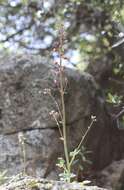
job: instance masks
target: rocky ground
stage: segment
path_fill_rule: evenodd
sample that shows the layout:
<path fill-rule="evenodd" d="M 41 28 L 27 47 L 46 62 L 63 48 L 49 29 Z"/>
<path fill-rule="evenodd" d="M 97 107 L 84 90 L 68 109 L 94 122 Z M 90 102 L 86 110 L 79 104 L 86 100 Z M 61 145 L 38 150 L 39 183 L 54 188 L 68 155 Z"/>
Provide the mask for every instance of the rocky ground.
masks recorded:
<path fill-rule="evenodd" d="M 1 185 L 0 190 L 107 190 L 107 189 L 96 187 L 98 186 L 87 186 L 83 183 L 75 183 L 77 182 L 72 183 L 68 183 L 57 181 L 48 180 L 42 179 L 33 178 L 28 176 L 18 176 L 20 175 L 13 177 L 10 181 L 6 183 L 2 186 Z"/>

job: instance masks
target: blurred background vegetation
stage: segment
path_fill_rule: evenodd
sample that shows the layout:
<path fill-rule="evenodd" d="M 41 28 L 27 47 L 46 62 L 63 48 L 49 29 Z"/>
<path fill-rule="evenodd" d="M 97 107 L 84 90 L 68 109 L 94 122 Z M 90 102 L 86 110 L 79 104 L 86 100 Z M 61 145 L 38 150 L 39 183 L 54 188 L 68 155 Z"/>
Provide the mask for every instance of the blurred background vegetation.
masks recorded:
<path fill-rule="evenodd" d="M 59 24 L 63 22 L 66 34 L 65 53 L 69 59 L 66 63 L 67 66 L 77 68 L 82 71 L 87 71 L 93 75 L 102 90 L 102 92 L 105 96 L 107 102 L 117 108 L 117 113 L 123 109 L 124 95 L 124 0 L 0 0 L 0 49 L 1 55 L 5 52 L 10 54 L 17 53 L 27 53 L 56 58 L 57 58 L 57 54 L 52 52 L 52 49 L 58 44 L 58 32 Z M 123 115 L 120 121 L 124 121 Z"/>

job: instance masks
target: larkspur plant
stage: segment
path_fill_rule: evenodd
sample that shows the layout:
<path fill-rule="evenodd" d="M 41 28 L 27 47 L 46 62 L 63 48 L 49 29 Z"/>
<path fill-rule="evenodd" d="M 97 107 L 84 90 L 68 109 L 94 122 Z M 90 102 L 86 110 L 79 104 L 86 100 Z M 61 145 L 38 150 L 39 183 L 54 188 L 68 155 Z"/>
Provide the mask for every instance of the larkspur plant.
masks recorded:
<path fill-rule="evenodd" d="M 68 59 L 64 54 L 65 52 L 64 47 L 65 37 L 65 33 L 63 25 L 61 25 L 59 32 L 59 42 L 53 50 L 53 51 L 57 53 L 59 57 L 59 61 L 55 62 L 54 63 L 56 67 L 55 68 L 55 72 L 57 76 L 58 80 L 56 78 L 54 81 L 55 84 L 58 89 L 60 96 L 60 100 L 61 102 L 59 106 L 59 104 L 56 100 L 54 96 L 52 94 L 51 89 L 44 89 L 44 94 L 48 94 L 51 98 L 55 104 L 57 109 L 57 112 L 54 110 L 51 111 L 50 114 L 52 116 L 56 123 L 58 127 L 60 135 L 60 139 L 61 139 L 63 143 L 65 159 L 61 157 L 59 159 L 58 157 L 58 162 L 56 165 L 60 168 L 61 168 L 63 172 L 59 174 L 60 178 L 60 180 L 65 180 L 63 181 L 71 182 L 76 176 L 72 171 L 75 160 L 76 162 L 77 157 L 80 153 L 81 156 L 81 151 L 82 145 L 93 124 L 96 120 L 96 118 L 95 116 L 91 116 L 91 122 L 85 133 L 82 136 L 81 140 L 78 145 L 73 151 L 69 152 L 68 148 L 67 137 L 67 129 L 66 116 L 65 99 L 66 89 L 68 81 L 65 75 L 64 69 L 65 69 L 62 63 L 64 59 L 65 60 L 69 60 Z"/>

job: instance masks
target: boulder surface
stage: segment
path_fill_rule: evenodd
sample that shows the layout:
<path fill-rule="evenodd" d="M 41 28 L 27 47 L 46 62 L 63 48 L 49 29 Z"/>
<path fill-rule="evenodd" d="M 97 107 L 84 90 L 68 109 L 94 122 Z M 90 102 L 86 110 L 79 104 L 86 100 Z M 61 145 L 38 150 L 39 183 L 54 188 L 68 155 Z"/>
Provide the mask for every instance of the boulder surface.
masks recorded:
<path fill-rule="evenodd" d="M 56 123 L 49 113 L 54 110 L 57 111 L 56 105 L 52 98 L 48 95 L 44 94 L 44 89 L 51 89 L 52 95 L 60 106 L 60 98 L 57 83 L 54 81 L 58 80 L 56 73 L 57 69 L 55 65 L 51 64 L 50 61 L 45 58 L 41 58 L 34 56 L 24 55 L 26 56 L 7 56 L 0 59 L 0 171 L 7 170 L 8 175 L 14 175 L 20 172 L 25 168 L 27 173 L 34 176 L 43 177 L 47 177 L 53 179 L 57 179 L 58 175 L 58 169 L 56 166 L 57 158 L 63 155 L 63 146 L 60 137 L 58 128 Z M 101 169 L 108 165 L 113 159 L 119 159 L 123 156 L 124 150 L 123 142 L 124 140 L 123 135 L 111 121 L 110 117 L 106 112 L 104 100 L 100 93 L 99 89 L 92 76 L 87 73 L 80 74 L 78 71 L 70 69 L 65 69 L 65 74 L 67 78 L 67 85 L 65 97 L 66 114 L 68 133 L 68 142 L 70 150 L 73 150 L 80 142 L 81 138 L 91 121 L 91 115 L 96 115 L 97 121 L 92 127 L 87 137 L 85 144 L 88 150 L 92 151 L 89 158 L 92 162 L 92 171 Z M 24 135 L 25 140 L 25 164 L 23 160 L 22 148 L 19 142 L 19 134 Z"/>

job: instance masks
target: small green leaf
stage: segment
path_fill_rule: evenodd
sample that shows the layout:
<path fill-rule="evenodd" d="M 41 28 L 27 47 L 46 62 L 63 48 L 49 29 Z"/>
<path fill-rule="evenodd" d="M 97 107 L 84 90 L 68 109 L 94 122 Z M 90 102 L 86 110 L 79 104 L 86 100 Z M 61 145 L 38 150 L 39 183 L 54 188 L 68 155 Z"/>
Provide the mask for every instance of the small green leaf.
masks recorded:
<path fill-rule="evenodd" d="M 29 4 L 28 3 L 28 0 L 21 0 L 21 2 L 25 5 Z"/>
<path fill-rule="evenodd" d="M 7 170 L 6 172 L 6 170 L 2 172 L 0 172 L 0 185 L 4 183 L 6 179 Z"/>
<path fill-rule="evenodd" d="M 112 95 L 111 93 L 108 93 L 107 98 L 106 102 L 107 101 L 109 103 L 115 104 L 119 105 L 121 102 L 123 97 L 116 94 Z"/>

